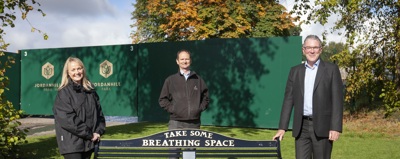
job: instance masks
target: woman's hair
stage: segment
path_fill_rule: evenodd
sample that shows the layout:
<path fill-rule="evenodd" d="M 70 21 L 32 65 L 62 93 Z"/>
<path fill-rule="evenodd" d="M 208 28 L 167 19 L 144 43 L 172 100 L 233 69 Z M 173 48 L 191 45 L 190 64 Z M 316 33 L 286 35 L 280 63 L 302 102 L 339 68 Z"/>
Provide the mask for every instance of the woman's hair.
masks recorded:
<path fill-rule="evenodd" d="M 82 67 L 83 71 L 82 86 L 83 86 L 85 90 L 89 90 L 94 89 L 92 85 L 88 79 L 87 78 L 86 74 L 86 70 L 84 66 L 82 61 L 78 58 L 74 57 L 69 57 L 66 61 L 64 65 L 62 76 L 61 83 L 58 89 L 59 90 L 60 90 L 66 86 L 67 86 L 69 82 L 69 78 L 70 78 L 68 74 L 68 67 L 71 62 L 75 62 L 79 64 Z"/>

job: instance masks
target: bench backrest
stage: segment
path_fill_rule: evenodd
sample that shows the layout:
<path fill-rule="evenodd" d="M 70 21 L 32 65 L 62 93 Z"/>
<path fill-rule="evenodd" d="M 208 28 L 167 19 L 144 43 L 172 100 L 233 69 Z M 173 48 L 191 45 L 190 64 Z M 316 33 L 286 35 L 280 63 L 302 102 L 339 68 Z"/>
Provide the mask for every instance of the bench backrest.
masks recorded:
<path fill-rule="evenodd" d="M 110 157 L 183 157 L 184 152 L 194 152 L 196 157 L 274 157 L 281 158 L 280 145 L 279 140 L 270 141 L 268 140 L 244 140 L 225 136 L 214 132 L 196 129 L 185 129 L 183 130 L 169 130 L 145 137 L 125 140 L 102 140 L 96 148 L 95 151 L 95 158 Z"/>

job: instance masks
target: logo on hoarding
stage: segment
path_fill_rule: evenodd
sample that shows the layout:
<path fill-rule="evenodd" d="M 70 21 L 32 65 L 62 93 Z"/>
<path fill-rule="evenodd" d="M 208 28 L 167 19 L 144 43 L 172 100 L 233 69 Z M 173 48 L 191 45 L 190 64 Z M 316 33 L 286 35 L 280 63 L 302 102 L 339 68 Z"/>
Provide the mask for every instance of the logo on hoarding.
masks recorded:
<path fill-rule="evenodd" d="M 100 75 L 106 78 L 107 78 L 113 74 L 113 64 L 106 60 L 100 64 Z"/>
<path fill-rule="evenodd" d="M 42 76 L 47 79 L 50 79 L 54 74 L 54 66 L 50 63 L 48 62 L 42 66 Z"/>

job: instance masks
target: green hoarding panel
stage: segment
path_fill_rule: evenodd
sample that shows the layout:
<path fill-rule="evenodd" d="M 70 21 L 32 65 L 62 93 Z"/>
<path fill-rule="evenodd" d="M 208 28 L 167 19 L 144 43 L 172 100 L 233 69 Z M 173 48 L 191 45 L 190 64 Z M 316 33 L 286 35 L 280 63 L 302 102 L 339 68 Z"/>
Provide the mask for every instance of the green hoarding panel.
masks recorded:
<path fill-rule="evenodd" d="M 61 71 L 65 61 L 70 55 L 80 58 L 85 64 L 90 80 L 95 84 L 101 99 L 102 106 L 106 116 L 138 116 L 140 121 L 168 121 L 168 114 L 158 105 L 158 97 L 165 79 L 179 70 L 175 60 L 177 52 L 182 49 L 186 49 L 192 52 L 192 69 L 202 76 L 209 88 L 211 101 L 209 109 L 202 114 L 202 125 L 233 126 L 270 128 L 276 128 L 278 124 L 287 76 L 291 67 L 301 62 L 301 37 L 275 37 L 273 38 L 222 39 L 213 39 L 198 41 L 175 42 L 165 43 L 149 43 L 133 45 L 100 46 L 88 47 L 21 50 L 21 108 L 28 114 L 51 115 L 54 100 L 61 77 Z M 101 66 L 112 68 L 112 72 L 102 72 Z"/>
<path fill-rule="evenodd" d="M 301 62 L 301 37 L 277 37 L 275 38 L 224 39 L 215 39 L 199 41 L 178 42 L 168 43 L 151 43 L 139 45 L 138 81 L 139 89 L 138 91 L 139 97 L 138 103 L 139 107 L 139 120 L 144 121 L 168 121 L 168 114 L 159 107 L 158 100 L 159 94 L 164 81 L 168 76 L 178 71 L 178 67 L 175 61 L 177 51 L 184 49 L 191 51 L 192 55 L 192 70 L 196 71 L 205 81 L 208 86 L 211 99 L 211 103 L 209 109 L 202 114 L 202 125 L 237 126 L 271 128 L 276 128 L 278 124 L 287 76 L 291 67 Z"/>
<path fill-rule="evenodd" d="M 9 79 L 9 83 L 7 87 L 9 89 L 4 92 L 6 99 L 12 103 L 14 108 L 18 110 L 20 109 L 20 81 L 21 77 L 20 70 L 20 54 L 15 53 L 5 52 L 5 56 L 0 56 L 1 65 L 4 66 L 3 64 L 10 58 L 14 58 L 15 63 L 10 63 L 11 68 L 6 68 L 5 77 L 6 75 Z"/>
<path fill-rule="evenodd" d="M 54 101 L 61 78 L 63 66 L 67 58 L 71 56 L 80 58 L 83 62 L 86 68 L 89 79 L 94 84 L 99 95 L 103 110 L 106 116 L 137 116 L 137 91 L 137 56 L 134 45 L 116 45 L 112 46 L 101 46 L 87 47 L 65 48 L 25 50 L 21 50 L 21 107 L 27 114 L 36 115 L 52 115 L 52 109 Z"/>

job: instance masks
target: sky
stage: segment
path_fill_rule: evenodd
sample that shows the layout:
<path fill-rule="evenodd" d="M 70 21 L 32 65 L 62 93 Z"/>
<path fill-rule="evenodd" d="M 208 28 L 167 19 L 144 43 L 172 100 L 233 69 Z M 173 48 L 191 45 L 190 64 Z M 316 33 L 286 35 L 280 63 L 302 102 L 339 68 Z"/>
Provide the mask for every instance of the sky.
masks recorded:
<path fill-rule="evenodd" d="M 300 34 L 300 36 L 302 36 L 304 42 L 304 39 L 306 36 L 311 34 L 316 35 L 320 37 L 322 41 L 324 41 L 331 42 L 329 41 L 338 42 L 345 42 L 346 40 L 345 36 L 343 34 L 339 36 L 337 32 L 333 33 L 328 32 L 326 39 L 322 39 L 322 33 L 326 30 L 328 30 L 334 26 L 335 21 L 337 21 L 339 17 L 333 14 L 328 18 L 328 23 L 323 26 L 321 24 L 317 23 L 318 24 L 314 24 L 304 25 L 306 24 L 301 25 L 302 31 Z M 289 11 L 291 11 L 295 3 L 294 4 L 294 0 L 279 0 L 279 3 L 285 7 Z M 309 0 L 311 4 L 313 4 L 315 0 Z M 307 19 L 305 17 L 301 17 L 302 21 L 303 20 Z"/>
<path fill-rule="evenodd" d="M 134 0 L 47 0 L 39 0 L 40 7 L 47 15 L 43 17 L 40 13 L 32 11 L 27 15 L 29 22 L 22 20 L 19 16 L 15 22 L 16 27 L 12 28 L 4 28 L 7 34 L 4 38 L 6 42 L 11 43 L 7 50 L 8 52 L 17 52 L 17 50 L 28 49 L 51 48 L 69 47 L 90 46 L 106 45 L 127 44 L 131 43 L 130 35 L 131 31 L 130 25 L 133 23 L 131 19 L 131 13 L 134 9 L 132 4 Z M 42 35 L 37 32 L 31 32 L 31 27 L 29 21 L 34 27 L 43 31 L 49 36 L 48 40 L 44 40 Z"/>
<path fill-rule="evenodd" d="M 9 52 L 17 52 L 17 50 L 30 49 L 53 48 L 75 47 L 88 46 L 110 45 L 131 44 L 130 34 L 133 29 L 129 26 L 134 23 L 131 19 L 131 13 L 134 9 L 133 4 L 135 0 L 45 0 L 39 0 L 40 7 L 47 15 L 43 17 L 40 13 L 33 11 L 28 14 L 28 21 L 22 20 L 19 14 L 15 22 L 16 26 L 12 28 L 7 27 L 3 29 L 7 33 L 4 37 L 5 41 L 10 44 L 7 50 Z M 323 31 L 333 25 L 335 17 L 331 17 L 330 23 L 325 27 L 317 24 L 307 25 L 302 25 L 302 29 L 301 36 L 305 36 L 311 34 L 321 36 Z M 322 40 L 340 42 L 344 42 L 344 37 L 333 34 L 329 34 L 327 38 Z M 31 32 L 31 25 L 43 31 L 49 36 L 48 40 L 44 40 L 42 35 L 37 32 Z M 289 10 L 293 7 L 293 0 L 280 0 L 280 3 Z M 16 12 L 19 13 L 18 9 Z"/>

